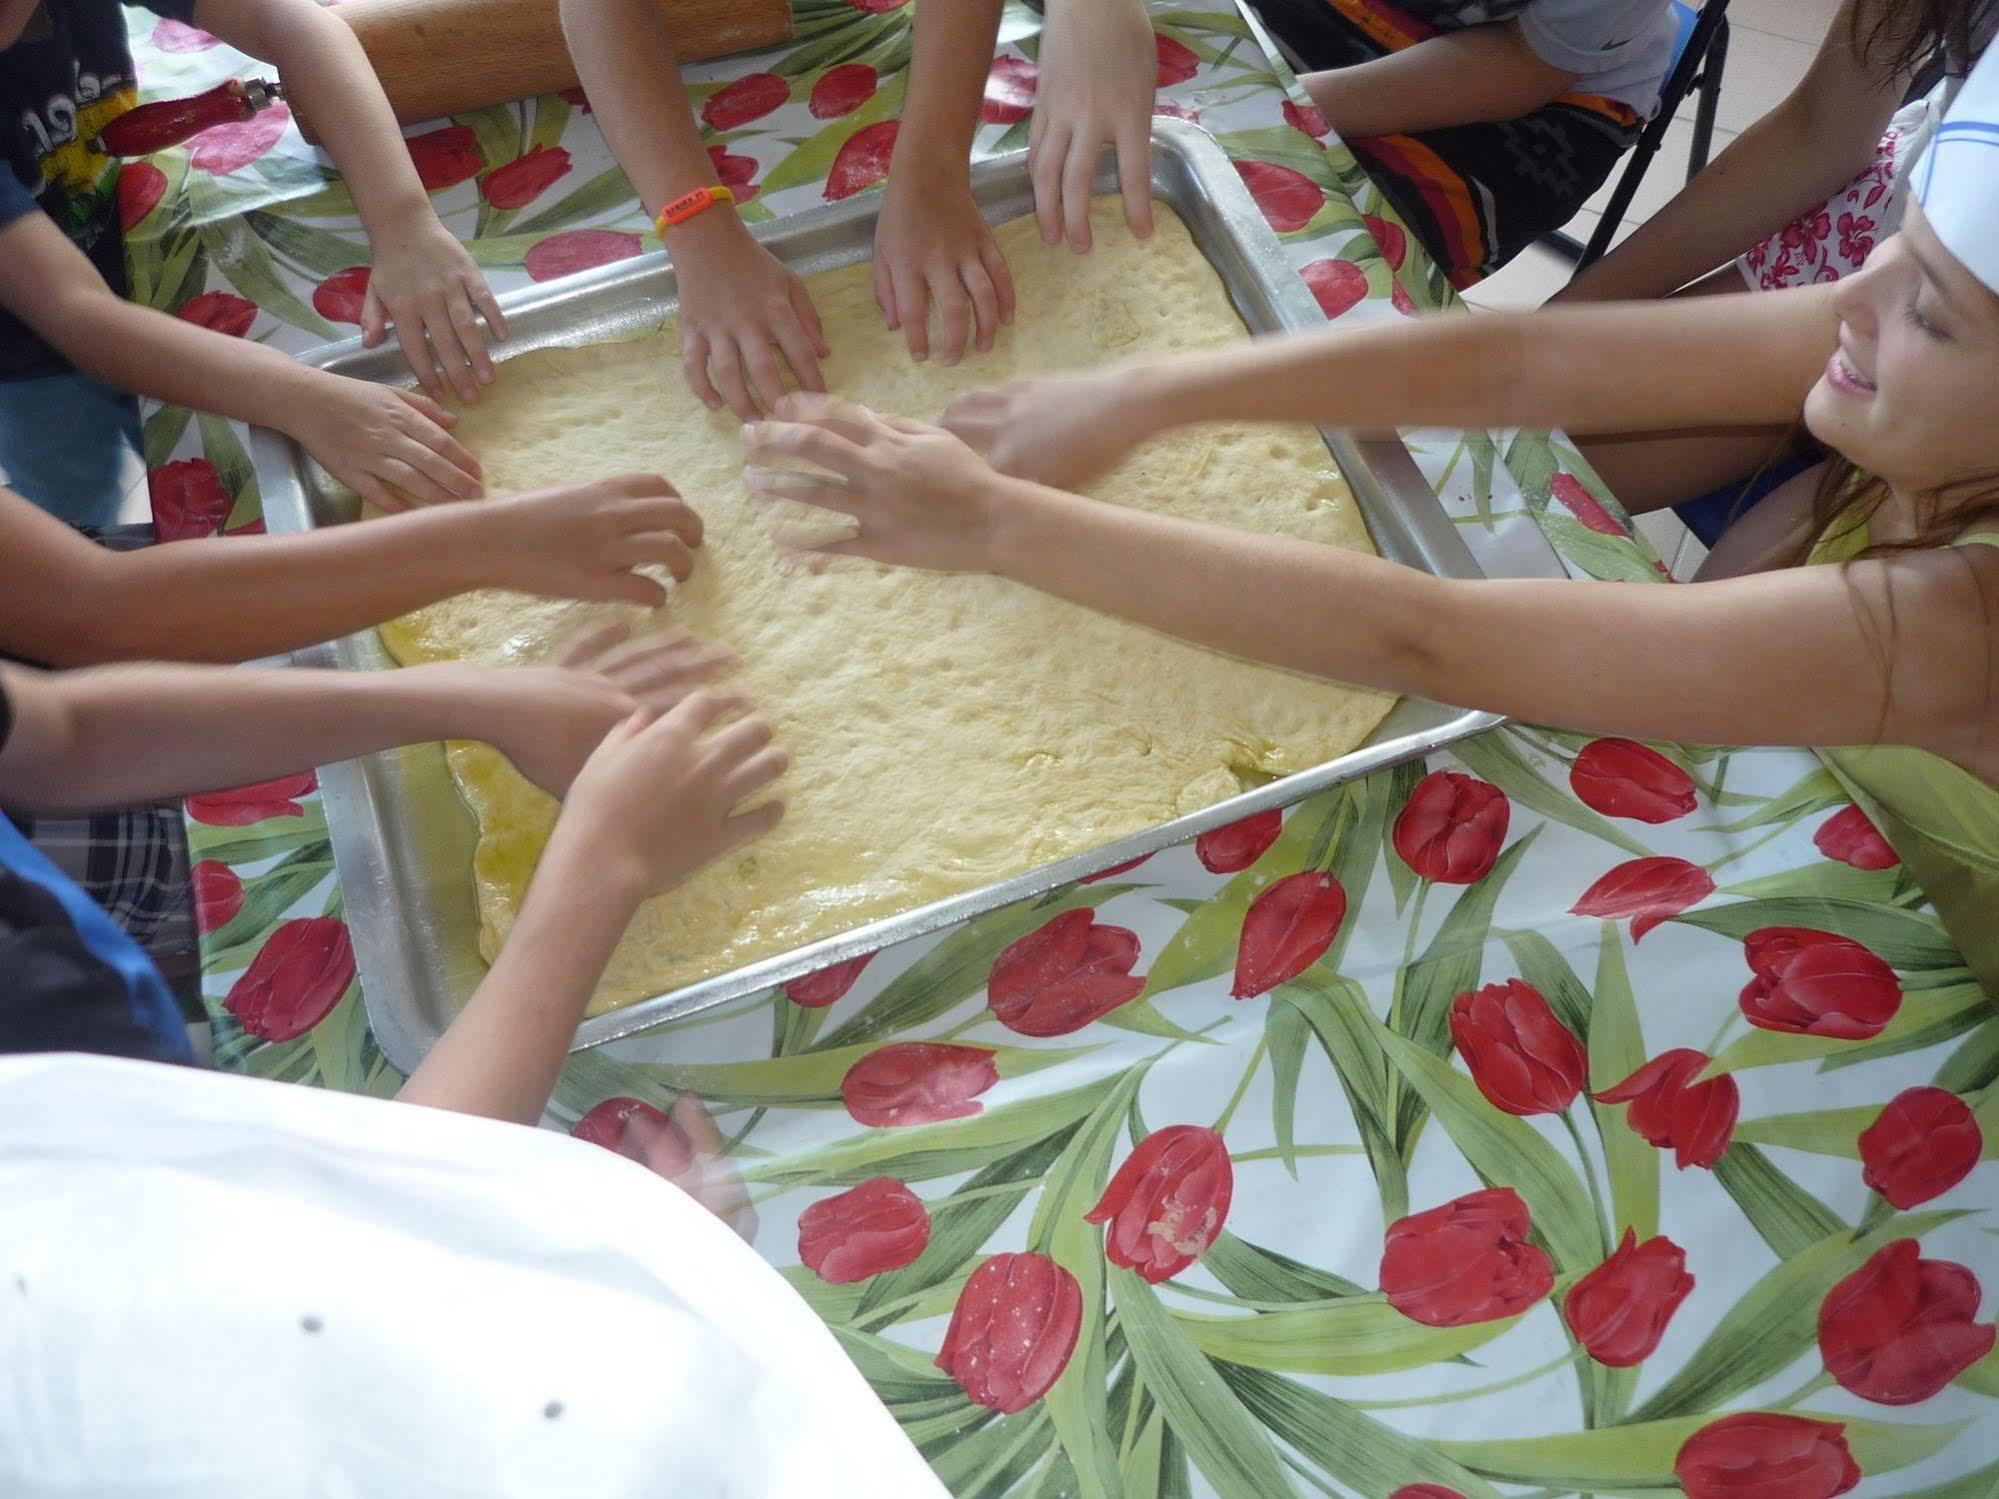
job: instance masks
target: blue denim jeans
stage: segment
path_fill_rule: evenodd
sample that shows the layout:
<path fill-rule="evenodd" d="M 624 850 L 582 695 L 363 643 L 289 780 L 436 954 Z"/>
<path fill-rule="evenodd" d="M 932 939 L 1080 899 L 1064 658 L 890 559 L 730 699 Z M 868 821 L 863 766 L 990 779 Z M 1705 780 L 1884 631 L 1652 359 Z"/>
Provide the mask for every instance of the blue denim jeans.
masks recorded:
<path fill-rule="evenodd" d="M 32 379 L 0 382 L 0 469 L 9 488 L 74 526 L 105 527 L 115 522 L 123 495 L 143 476 L 141 428 L 137 400 L 78 371 Z"/>

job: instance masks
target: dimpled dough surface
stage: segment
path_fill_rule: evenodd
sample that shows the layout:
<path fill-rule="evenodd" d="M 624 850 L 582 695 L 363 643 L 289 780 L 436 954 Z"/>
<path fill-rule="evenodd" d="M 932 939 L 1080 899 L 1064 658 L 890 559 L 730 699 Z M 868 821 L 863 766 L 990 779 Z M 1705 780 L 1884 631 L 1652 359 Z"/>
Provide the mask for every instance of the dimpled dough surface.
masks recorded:
<path fill-rule="evenodd" d="M 1285 773 L 1318 764 L 1359 744 L 1394 700 L 1213 654 L 991 577 L 941 576 L 842 561 L 817 576 L 780 565 L 769 538 L 776 515 L 744 493 L 737 423 L 702 408 L 680 378 L 677 322 L 649 338 L 517 358 L 457 429 L 497 494 L 634 471 L 664 473 L 702 514 L 707 530 L 693 576 L 665 607 L 673 622 L 733 648 L 746 662 L 742 677 L 794 760 L 779 788 L 789 811 L 772 835 L 643 904 L 597 992 L 593 1014 L 1073 854 L 1233 794 L 1236 768 Z M 1008 378 L 1225 344 L 1245 333 L 1218 278 L 1165 205 L 1150 244 L 1131 239 L 1114 198 L 1093 209 L 1094 254 L 1045 248 L 1028 217 L 997 231 L 1020 292 L 1018 320 L 989 355 L 970 354 L 958 369 L 912 363 L 875 308 L 867 262 L 816 276 L 810 284 L 835 356 L 824 366 L 832 390 L 882 410 L 931 419 L 957 393 Z M 1204 427 L 1150 442 L 1091 491 L 1100 499 L 1368 551 L 1365 526 L 1323 443 L 1310 428 Z M 483 590 L 393 621 L 382 633 L 400 661 L 534 662 L 591 622 L 640 611 Z M 557 808 L 489 748 L 456 744 L 450 765 L 482 828 L 475 873 L 488 958 L 508 933 Z"/>

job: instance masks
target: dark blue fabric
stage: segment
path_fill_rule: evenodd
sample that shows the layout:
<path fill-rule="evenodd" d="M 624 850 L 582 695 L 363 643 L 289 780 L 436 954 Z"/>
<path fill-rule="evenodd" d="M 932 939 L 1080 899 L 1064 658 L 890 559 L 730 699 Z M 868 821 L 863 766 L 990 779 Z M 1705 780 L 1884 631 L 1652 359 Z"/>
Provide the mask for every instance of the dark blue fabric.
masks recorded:
<path fill-rule="evenodd" d="M 9 819 L 0 815 L 0 1052 L 78 1050 L 183 1063 L 194 1061 L 185 1025 L 162 977 L 144 951 L 20 834 Z M 0 708 L 0 747 L 4 747 L 8 715 Z"/>
<path fill-rule="evenodd" d="M 127 37 L 125 9 L 115 0 L 45 0 L 21 39 L 0 54 L 0 176 L 12 179 L 0 186 L 0 227 L 19 218 L 22 194 L 50 215 L 121 297 L 127 291 L 127 280 L 116 194 L 118 164 L 88 144 L 108 122 L 137 104 L 137 79 Z M 67 371 L 70 363 L 8 310 L 0 308 L 0 379 L 19 379 Z M 191 20 L 193 0 L 155 0 L 152 9 L 177 19 Z"/>
<path fill-rule="evenodd" d="M 1786 460 L 1776 464 L 1746 483 L 1732 484 L 1675 507 L 1674 512 L 1691 533 L 1706 547 L 1711 549 L 1730 525 L 1784 484 L 1810 468 L 1822 459 L 1815 455 Z"/>

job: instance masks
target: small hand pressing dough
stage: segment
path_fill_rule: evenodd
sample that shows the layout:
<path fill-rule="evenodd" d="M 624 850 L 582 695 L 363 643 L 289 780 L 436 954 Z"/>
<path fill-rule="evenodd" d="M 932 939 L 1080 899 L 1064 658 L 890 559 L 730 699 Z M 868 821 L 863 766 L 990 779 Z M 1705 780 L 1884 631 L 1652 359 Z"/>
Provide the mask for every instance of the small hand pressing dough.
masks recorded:
<path fill-rule="evenodd" d="M 1240 769 L 1280 774 L 1315 766 L 1360 744 L 1394 699 L 1226 658 L 991 577 L 934 575 L 844 562 L 815 575 L 781 563 L 769 539 L 776 516 L 745 493 L 736 421 L 704 410 L 679 379 L 679 325 L 671 320 L 651 338 L 515 358 L 456 431 L 484 465 L 489 494 L 629 472 L 663 473 L 702 514 L 707 529 L 691 580 L 671 588 L 670 620 L 741 655 L 742 679 L 790 753 L 785 819 L 770 836 L 642 905 L 595 996 L 596 1014 L 1107 842 L 1234 794 Z M 997 231 L 1019 287 L 1019 318 L 990 355 L 970 354 L 959 368 L 915 364 L 880 319 L 865 261 L 809 279 L 834 355 L 824 368 L 832 391 L 880 410 L 931 420 L 958 394 L 996 381 L 1229 344 L 1245 334 L 1216 275 L 1168 208 L 1149 242 L 1131 238 L 1116 197 L 1094 204 L 1092 256 L 1044 246 L 1031 216 Z M 1372 551 L 1361 516 L 1317 433 L 1308 428 L 1214 426 L 1176 432 L 1146 445 L 1091 491 L 1097 499 Z M 385 626 L 382 634 L 399 661 L 537 662 L 587 625 L 636 611 L 486 590 L 447 600 Z M 485 746 L 451 745 L 451 768 L 482 829 L 475 865 L 486 954 L 504 941 L 555 817 L 556 804 Z"/>

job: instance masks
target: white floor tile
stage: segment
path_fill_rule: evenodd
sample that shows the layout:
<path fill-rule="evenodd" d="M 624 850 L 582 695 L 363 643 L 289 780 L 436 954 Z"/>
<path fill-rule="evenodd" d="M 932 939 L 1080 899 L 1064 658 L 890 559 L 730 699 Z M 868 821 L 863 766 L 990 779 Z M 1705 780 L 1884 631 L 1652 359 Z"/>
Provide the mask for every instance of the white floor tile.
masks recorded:
<path fill-rule="evenodd" d="M 1568 282 L 1573 273 L 1573 264 L 1558 252 L 1537 243 L 1467 293 L 1465 300 L 1483 310 L 1526 310 L 1538 307 Z"/>
<path fill-rule="evenodd" d="M 1824 35 L 1837 10 L 1836 0 L 1731 0 L 1728 13 L 1732 27 L 1746 27 L 1816 45 Z"/>
<path fill-rule="evenodd" d="M 1690 121 L 1676 118 L 1668 127 L 1659 151 L 1653 157 L 1626 214 L 1627 221 L 1641 222 L 1676 196 L 1685 184 L 1694 128 Z M 1628 157 L 1620 161 L 1609 177 L 1584 206 L 1591 213 L 1602 213 L 1629 165 Z M 1719 155 L 1734 138 L 1734 131 L 1718 127 L 1712 133 L 1709 158 Z"/>
<path fill-rule="evenodd" d="M 1816 44 L 1743 26 L 1732 25 L 1717 113 L 1717 125 L 1736 133 L 1748 127 L 1782 100 L 1803 77 L 1816 52 Z M 1689 97 L 1676 113 L 1689 119 L 1695 102 Z"/>

